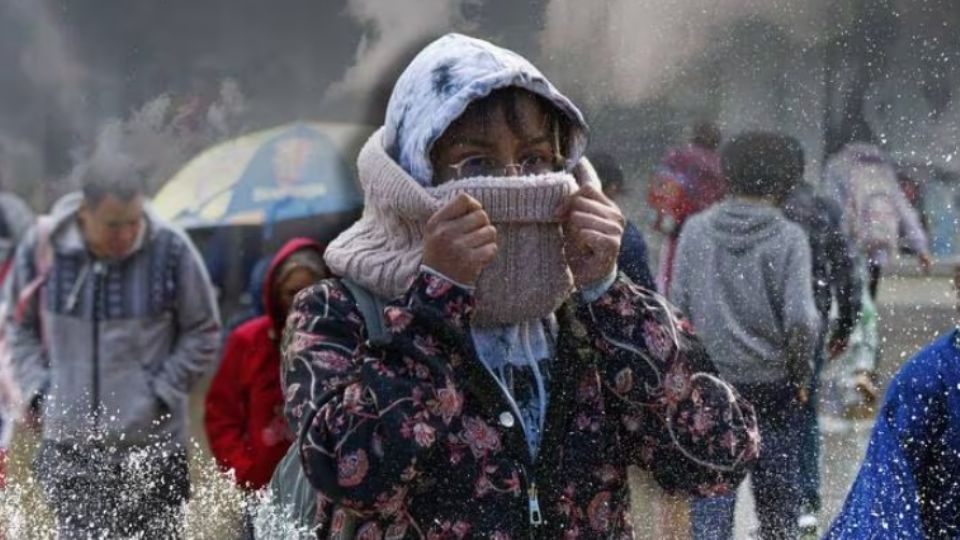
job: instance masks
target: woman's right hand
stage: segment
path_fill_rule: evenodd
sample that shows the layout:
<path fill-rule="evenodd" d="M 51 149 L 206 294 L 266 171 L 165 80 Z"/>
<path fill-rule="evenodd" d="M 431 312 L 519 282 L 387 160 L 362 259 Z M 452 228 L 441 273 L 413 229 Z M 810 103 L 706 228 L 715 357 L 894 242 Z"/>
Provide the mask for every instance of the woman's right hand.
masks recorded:
<path fill-rule="evenodd" d="M 497 250 L 497 232 L 478 200 L 463 192 L 432 215 L 426 223 L 424 248 L 422 262 L 426 266 L 463 285 L 474 286 L 481 272 L 495 257 Z"/>

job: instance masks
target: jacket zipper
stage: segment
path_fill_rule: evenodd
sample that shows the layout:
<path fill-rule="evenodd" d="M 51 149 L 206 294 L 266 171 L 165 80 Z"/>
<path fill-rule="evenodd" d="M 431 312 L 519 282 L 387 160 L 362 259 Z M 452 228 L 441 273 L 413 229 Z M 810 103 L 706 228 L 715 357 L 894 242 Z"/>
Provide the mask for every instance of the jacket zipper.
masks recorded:
<path fill-rule="evenodd" d="M 518 463 L 522 476 L 526 483 L 527 489 L 528 517 L 529 525 L 535 529 L 540 527 L 544 522 L 539 500 L 539 490 L 536 480 L 535 475 L 531 474 L 530 469 L 537 469 L 537 464 L 530 455 L 525 437 L 520 435 L 518 445 L 522 448 L 523 456 Z M 481 361 L 473 345 L 472 341 L 468 338 L 466 343 L 468 350 L 474 361 L 468 364 L 472 373 L 468 372 L 468 377 L 472 376 L 479 381 L 497 383 L 489 379 L 493 376 L 481 367 Z M 487 394 L 487 398 L 496 404 L 488 404 L 490 410 L 501 410 L 505 407 L 512 411 L 512 407 L 497 389 L 492 396 Z M 481 392 L 490 392 L 490 386 L 483 384 Z M 516 433 L 512 427 L 508 433 Z"/>
<path fill-rule="evenodd" d="M 535 479 L 528 479 L 528 500 L 529 518 L 530 524 L 534 527 L 538 527 L 543 524 L 543 520 L 540 508 L 538 496 L 538 489 Z"/>
<path fill-rule="evenodd" d="M 531 539 L 536 537 L 535 531 L 544 524 L 539 498 L 539 487 L 535 474 L 530 473 L 531 468 L 536 472 L 554 462 L 556 449 L 551 453 L 548 444 L 555 445 L 561 443 L 557 438 L 562 431 L 562 426 L 568 419 L 567 407 L 560 400 L 547 408 L 548 419 L 541 437 L 541 448 L 540 453 L 535 460 L 530 457 L 525 436 L 519 436 L 516 444 L 522 448 L 522 457 L 517 456 L 522 476 L 526 483 L 528 519 Z M 474 362 L 466 362 L 467 387 L 480 399 L 482 407 L 490 411 L 502 410 L 511 407 L 498 391 L 492 391 L 490 383 L 494 383 L 489 372 L 482 367 L 481 360 L 469 336 L 463 343 Z M 564 369 L 558 369 L 551 384 L 550 394 L 556 396 L 566 395 L 572 389 L 559 386 L 557 382 L 564 381 L 571 385 L 575 385 L 578 378 L 579 369 L 569 373 Z M 561 342 L 570 339 L 561 334 L 564 339 L 558 339 L 557 350 L 558 358 L 563 347 Z M 565 314 L 564 319 L 571 319 L 573 314 Z M 511 429 L 507 433 L 515 434 L 515 430 Z M 573 365 L 565 368 L 572 369 Z"/>
<path fill-rule="evenodd" d="M 102 263 L 98 261 L 94 263 L 94 287 L 93 292 L 94 296 L 93 309 L 93 354 L 92 393 L 92 414 L 95 426 L 99 428 L 100 404 L 100 384 L 99 327 L 102 305 L 101 297 L 102 281 L 105 269 Z"/>
<path fill-rule="evenodd" d="M 560 457 L 558 453 L 562 442 L 560 438 L 564 432 L 563 427 L 569 419 L 571 403 L 562 399 L 555 399 L 549 404 L 541 438 L 540 451 L 531 464 L 533 475 L 525 467 L 523 471 L 527 481 L 528 508 L 530 525 L 535 530 L 544 523 L 539 501 L 539 489 L 537 477 L 551 479 L 550 467 L 557 463 Z M 583 366 L 575 363 L 556 362 L 549 393 L 554 396 L 574 395 Z M 567 343 L 572 337 L 567 333 L 561 333 L 557 338 L 556 357 L 560 358 L 564 351 L 576 348 Z M 569 320 L 570 315 L 562 308 L 558 314 L 558 322 Z M 548 484 L 557 484 L 548 480 Z M 568 386 L 560 384 L 565 382 Z M 569 323 L 564 326 L 570 327 Z"/>

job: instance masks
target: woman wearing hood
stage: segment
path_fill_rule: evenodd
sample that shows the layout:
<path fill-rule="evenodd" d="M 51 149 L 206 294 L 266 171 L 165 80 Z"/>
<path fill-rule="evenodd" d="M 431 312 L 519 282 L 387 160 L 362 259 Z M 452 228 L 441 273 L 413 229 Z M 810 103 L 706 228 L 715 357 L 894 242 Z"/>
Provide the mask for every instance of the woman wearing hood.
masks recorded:
<path fill-rule="evenodd" d="M 706 494 L 731 490 L 755 456 L 759 443 L 753 411 L 718 374 L 689 327 L 660 296 L 632 284 L 617 272 L 616 262 L 624 221 L 619 209 L 602 194 L 591 166 L 583 158 L 588 129 L 579 110 L 522 57 L 482 41 L 448 34 L 422 50 L 397 81 L 388 106 L 385 126 L 371 137 L 357 160 L 366 203 L 363 217 L 330 245 L 324 258 L 339 280 L 326 280 L 298 295 L 288 321 L 283 345 L 283 373 L 288 419 L 301 430 L 300 446 L 304 472 L 318 492 L 318 536 L 369 538 L 499 538 L 619 537 L 630 535 L 627 465 L 648 467 L 667 491 Z M 372 339 L 374 324 L 360 299 L 369 294 L 386 302 L 380 314 L 386 337 Z"/>
<path fill-rule="evenodd" d="M 205 401 L 205 426 L 212 452 L 221 468 L 233 471 L 237 485 L 246 490 L 259 490 L 269 481 L 277 464 L 285 454 L 293 438 L 283 416 L 283 396 L 280 381 L 280 361 L 279 340 L 285 319 L 296 293 L 329 275 L 322 258 L 323 248 L 312 240 L 300 238 L 289 241 L 274 257 L 263 281 L 263 303 L 266 313 L 241 325 L 228 336 L 220 366 L 212 382 Z"/>

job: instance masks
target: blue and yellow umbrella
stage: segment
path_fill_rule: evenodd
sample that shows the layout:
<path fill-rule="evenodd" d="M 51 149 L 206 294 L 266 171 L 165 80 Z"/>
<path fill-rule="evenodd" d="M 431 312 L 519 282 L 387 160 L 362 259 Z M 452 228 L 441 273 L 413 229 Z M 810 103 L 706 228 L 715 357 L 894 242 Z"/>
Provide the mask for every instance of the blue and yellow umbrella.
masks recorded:
<path fill-rule="evenodd" d="M 228 226 L 262 226 L 268 231 L 274 223 L 316 216 L 354 212 L 362 207 L 362 195 L 355 177 L 354 160 L 358 149 L 372 131 L 370 127 L 351 124 L 323 123 L 295 123 L 251 134 L 219 144 L 198 155 L 174 176 L 154 197 L 153 206 L 160 216 L 187 229 Z"/>
<path fill-rule="evenodd" d="M 359 216 L 363 200 L 356 178 L 354 162 L 359 149 L 373 130 L 369 126 L 329 123 L 295 123 L 251 134 L 219 144 L 201 153 L 180 170 L 154 197 L 153 206 L 159 216 L 187 230 L 200 250 L 212 279 L 222 292 L 224 313 L 230 313 L 248 286 L 251 270 L 260 258 L 267 257 L 292 237 L 305 236 L 327 243 Z"/>

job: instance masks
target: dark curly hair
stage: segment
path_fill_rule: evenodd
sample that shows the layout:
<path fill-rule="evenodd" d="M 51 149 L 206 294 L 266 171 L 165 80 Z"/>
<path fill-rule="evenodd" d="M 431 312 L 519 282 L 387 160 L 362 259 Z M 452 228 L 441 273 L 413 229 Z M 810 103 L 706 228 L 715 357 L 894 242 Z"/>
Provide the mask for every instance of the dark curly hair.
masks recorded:
<path fill-rule="evenodd" d="M 723 172 L 727 181 L 729 191 L 733 194 L 778 199 L 782 198 L 802 177 L 804 170 L 804 151 L 801 144 L 796 138 L 781 134 L 765 132 L 749 132 L 737 136 L 724 146 L 721 155 Z"/>

